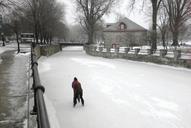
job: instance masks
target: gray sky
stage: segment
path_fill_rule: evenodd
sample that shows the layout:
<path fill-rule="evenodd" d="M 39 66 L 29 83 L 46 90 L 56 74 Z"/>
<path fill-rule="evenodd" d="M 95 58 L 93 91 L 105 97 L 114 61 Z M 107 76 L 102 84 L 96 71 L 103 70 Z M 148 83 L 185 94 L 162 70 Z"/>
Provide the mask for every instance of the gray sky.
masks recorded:
<path fill-rule="evenodd" d="M 104 17 L 105 22 L 111 23 L 116 21 L 117 18 L 116 14 L 119 14 L 125 16 L 135 22 L 144 27 L 148 29 L 149 27 L 150 20 L 149 19 L 140 8 L 140 6 L 137 6 L 134 10 L 133 12 L 129 13 L 128 10 L 128 1 L 130 0 L 121 0 L 112 10 L 110 14 L 105 16 Z M 61 2 L 65 4 L 65 10 L 66 14 L 65 17 L 68 24 L 75 24 L 76 20 L 76 9 L 75 7 L 74 0 L 59 0 L 57 1 Z"/>

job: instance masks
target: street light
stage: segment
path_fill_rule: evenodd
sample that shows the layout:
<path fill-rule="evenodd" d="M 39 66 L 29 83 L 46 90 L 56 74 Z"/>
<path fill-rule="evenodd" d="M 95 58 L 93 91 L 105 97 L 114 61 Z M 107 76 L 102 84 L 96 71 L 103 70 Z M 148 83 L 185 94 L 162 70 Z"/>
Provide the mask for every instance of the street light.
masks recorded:
<path fill-rule="evenodd" d="M 3 44 L 2 46 L 5 46 L 5 40 L 4 33 L 2 31 L 1 36 Z"/>
<path fill-rule="evenodd" d="M 0 15 L 0 29 L 1 35 L 1 39 L 3 43 L 3 46 L 5 46 L 5 40 L 4 33 L 2 31 L 2 27 L 3 23 L 2 19 L 2 15 Z"/>

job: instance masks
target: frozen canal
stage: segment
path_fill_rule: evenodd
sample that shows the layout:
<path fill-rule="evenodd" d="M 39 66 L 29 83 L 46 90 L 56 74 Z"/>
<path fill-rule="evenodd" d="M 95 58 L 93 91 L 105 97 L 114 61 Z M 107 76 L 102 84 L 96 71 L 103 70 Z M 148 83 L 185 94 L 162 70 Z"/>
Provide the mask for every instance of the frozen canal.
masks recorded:
<path fill-rule="evenodd" d="M 48 58 L 44 57 L 40 59 L 39 63 L 40 75 L 42 84 L 46 87 L 46 102 L 48 106 L 49 116 L 52 125 L 56 127 L 64 128 L 191 128 L 191 99 L 190 101 L 191 94 L 191 70 L 166 66 L 162 66 L 148 63 L 144 63 L 119 59 L 109 59 L 98 57 L 93 57 L 85 54 L 82 48 L 69 47 L 62 50 L 63 51 Z M 71 86 L 72 79 L 76 76 L 82 84 L 84 91 L 85 106 L 83 108 L 80 103 L 73 109 L 72 104 L 73 92 Z"/>

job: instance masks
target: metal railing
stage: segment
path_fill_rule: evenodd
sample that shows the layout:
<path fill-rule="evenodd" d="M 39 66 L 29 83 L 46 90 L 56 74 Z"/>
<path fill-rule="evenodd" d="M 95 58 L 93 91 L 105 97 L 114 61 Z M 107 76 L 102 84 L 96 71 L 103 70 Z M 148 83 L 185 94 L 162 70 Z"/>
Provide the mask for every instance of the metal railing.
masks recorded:
<path fill-rule="evenodd" d="M 32 110 L 31 114 L 36 114 L 37 116 L 37 122 L 38 128 L 50 128 L 50 123 L 49 123 L 47 111 L 44 99 L 43 94 L 45 91 L 45 89 L 41 84 L 39 76 L 38 69 L 37 56 L 35 55 L 33 47 L 31 47 L 31 57 L 32 69 L 33 85 L 32 89 L 34 90 L 34 103 L 33 112 Z"/>

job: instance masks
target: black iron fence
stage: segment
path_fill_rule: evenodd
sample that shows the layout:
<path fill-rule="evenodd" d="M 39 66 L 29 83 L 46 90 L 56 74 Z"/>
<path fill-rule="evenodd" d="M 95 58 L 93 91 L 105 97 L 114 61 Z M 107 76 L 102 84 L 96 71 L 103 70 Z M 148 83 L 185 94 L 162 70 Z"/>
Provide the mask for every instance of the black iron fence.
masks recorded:
<path fill-rule="evenodd" d="M 36 114 L 37 116 L 37 122 L 38 128 L 50 128 L 50 124 L 49 121 L 46 107 L 44 99 L 43 94 L 45 91 L 45 89 L 43 85 L 42 87 L 40 80 L 38 70 L 37 56 L 36 55 L 33 48 L 31 46 L 31 56 L 32 70 L 33 84 L 32 88 L 34 91 L 34 103 L 33 112 L 32 110 L 31 114 Z"/>

